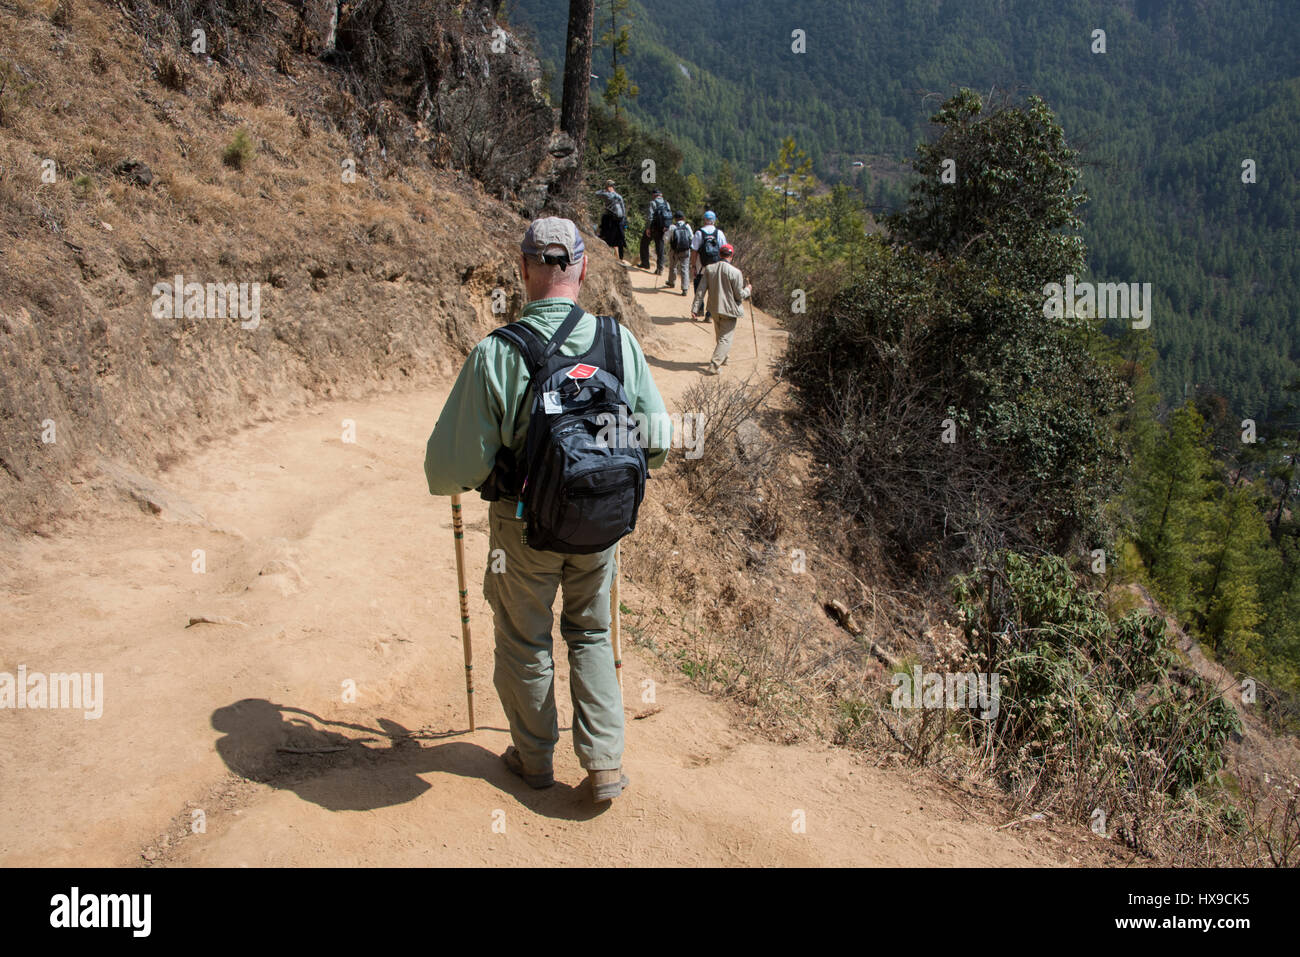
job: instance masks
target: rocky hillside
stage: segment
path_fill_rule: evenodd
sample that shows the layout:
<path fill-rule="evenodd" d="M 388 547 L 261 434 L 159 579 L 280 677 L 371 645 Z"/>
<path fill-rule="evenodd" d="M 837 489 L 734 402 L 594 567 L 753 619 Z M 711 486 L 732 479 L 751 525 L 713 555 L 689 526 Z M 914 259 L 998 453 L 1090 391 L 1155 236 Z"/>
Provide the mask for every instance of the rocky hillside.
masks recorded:
<path fill-rule="evenodd" d="M 488 2 L 423 4 L 419 44 L 402 39 L 394 5 L 340 4 L 282 3 L 57 1 L 0 3 L 0 429 L 0 524 L 11 531 L 42 533 L 56 526 L 88 488 L 132 487 L 125 475 L 163 470 L 189 449 L 314 400 L 404 387 L 447 377 L 476 340 L 516 309 L 523 297 L 514 266 L 515 243 L 568 157 L 532 56 L 496 25 Z M 593 265 L 585 305 L 620 315 L 638 332 L 647 321 L 602 243 L 590 243 Z"/>

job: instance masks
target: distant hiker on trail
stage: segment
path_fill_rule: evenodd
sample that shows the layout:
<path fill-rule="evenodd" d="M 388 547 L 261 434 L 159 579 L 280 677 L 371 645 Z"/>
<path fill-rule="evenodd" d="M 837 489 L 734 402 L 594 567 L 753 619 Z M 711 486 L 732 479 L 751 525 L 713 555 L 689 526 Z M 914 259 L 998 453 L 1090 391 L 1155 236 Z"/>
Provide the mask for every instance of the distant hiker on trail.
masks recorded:
<path fill-rule="evenodd" d="M 678 210 L 674 215 L 674 222 L 668 233 L 671 261 L 668 278 L 665 287 L 671 288 L 679 276 L 681 283 L 681 295 L 686 297 L 689 277 L 693 232 L 682 211 Z"/>
<path fill-rule="evenodd" d="M 648 207 L 646 220 L 649 225 L 650 236 L 654 243 L 656 254 L 656 276 L 662 275 L 664 267 L 664 239 L 673 218 L 671 206 L 664 198 L 661 190 L 655 188 L 652 200 Z"/>
<path fill-rule="evenodd" d="M 640 238 L 639 249 L 640 267 L 648 271 L 650 267 L 649 251 L 651 239 L 651 227 L 648 221 L 644 227 Z"/>
<path fill-rule="evenodd" d="M 629 783 L 621 773 L 624 744 L 624 711 L 610 638 L 610 594 L 617 538 L 634 527 L 647 467 L 661 466 L 671 444 L 671 423 L 638 341 L 612 317 L 594 317 L 575 304 L 589 267 L 582 237 L 572 221 L 554 217 L 533 221 L 522 240 L 519 265 L 528 301 L 516 323 L 498 328 L 470 352 L 427 443 L 425 473 L 431 494 L 453 495 L 477 488 L 489 502 L 489 561 L 483 593 L 494 614 L 495 648 L 494 680 L 514 743 L 502 757 L 508 768 L 536 789 L 553 785 L 553 751 L 559 739 L 552 653 L 552 607 L 558 587 L 564 595 L 560 631 L 568 647 L 574 748 L 597 802 L 616 798 Z M 646 416 L 651 427 L 632 433 L 638 441 L 602 443 L 591 422 L 612 403 L 632 417 Z"/>
<path fill-rule="evenodd" d="M 701 285 L 707 291 L 708 309 L 713 318 L 716 343 L 707 374 L 716 375 L 727 359 L 738 320 L 743 317 L 742 302 L 752 295 L 752 286 L 745 284 L 742 272 L 731 263 L 735 248 L 725 243 L 721 248 L 719 261 L 705 267 Z"/>
<path fill-rule="evenodd" d="M 595 194 L 603 199 L 605 205 L 597 235 L 610 246 L 615 248 L 621 262 L 625 257 L 626 243 L 625 231 L 626 227 L 626 205 L 622 196 L 615 191 L 615 184 L 613 180 L 607 180 L 603 189 Z"/>
<path fill-rule="evenodd" d="M 705 295 L 701 283 L 701 278 L 706 267 L 719 261 L 721 247 L 727 243 L 724 232 L 716 226 L 716 214 L 709 210 L 705 214 L 705 225 L 695 233 L 692 242 L 692 265 L 696 293 L 691 316 L 702 319 L 708 318 L 704 303 Z"/>

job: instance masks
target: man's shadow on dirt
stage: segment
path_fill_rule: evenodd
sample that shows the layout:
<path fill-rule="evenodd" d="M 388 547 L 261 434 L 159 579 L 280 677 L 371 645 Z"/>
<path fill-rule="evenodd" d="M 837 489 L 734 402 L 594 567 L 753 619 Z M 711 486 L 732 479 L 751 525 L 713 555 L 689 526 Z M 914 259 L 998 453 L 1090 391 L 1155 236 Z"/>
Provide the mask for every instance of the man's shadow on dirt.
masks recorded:
<path fill-rule="evenodd" d="M 698 361 L 686 361 L 666 359 L 646 354 L 646 361 L 651 366 L 668 371 L 701 372 L 709 367 L 709 356 L 705 355 L 705 359 Z M 712 346 L 707 352 L 712 353 Z M 705 351 L 702 345 L 701 352 Z"/>
<path fill-rule="evenodd" d="M 331 811 L 366 811 L 410 802 L 435 787 L 420 776 L 441 773 L 485 780 L 543 817 L 578 821 L 590 820 L 610 808 L 610 803 L 593 804 L 587 782 L 575 788 L 558 780 L 550 789 L 534 790 L 505 767 L 500 755 L 463 740 L 430 745 L 423 742 L 462 736 L 468 731 L 412 732 L 388 719 L 378 719 L 379 728 L 327 720 L 304 710 L 259 699 L 245 699 L 212 712 L 211 727 L 223 733 L 214 746 L 232 773 L 288 791 Z M 326 729 L 333 727 L 353 734 Z"/>

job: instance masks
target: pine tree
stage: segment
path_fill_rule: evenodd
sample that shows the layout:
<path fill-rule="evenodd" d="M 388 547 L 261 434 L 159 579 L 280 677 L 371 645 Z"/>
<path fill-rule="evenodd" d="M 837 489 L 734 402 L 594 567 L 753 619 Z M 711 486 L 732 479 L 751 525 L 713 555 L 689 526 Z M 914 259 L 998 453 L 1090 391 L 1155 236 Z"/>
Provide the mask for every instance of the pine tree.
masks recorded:
<path fill-rule="evenodd" d="M 1198 563 L 1197 539 L 1205 521 L 1205 505 L 1210 487 L 1208 479 L 1212 469 L 1204 420 L 1189 401 L 1172 414 L 1167 430 L 1155 443 L 1150 462 L 1141 468 L 1142 480 L 1138 495 L 1141 505 L 1138 544 L 1147 566 L 1164 595 L 1177 611 L 1186 612 L 1193 606 L 1192 586 Z"/>
<path fill-rule="evenodd" d="M 778 156 L 764 171 L 761 178 L 768 188 L 759 191 L 753 199 L 750 215 L 767 234 L 776 236 L 780 254 L 781 281 L 787 276 L 791 250 L 798 243 L 799 225 L 798 221 L 817 182 L 812 172 L 812 161 L 790 135 L 783 139 Z M 792 229 L 792 218 L 796 225 Z"/>
<path fill-rule="evenodd" d="M 1201 593 L 1203 630 L 1217 655 L 1241 661 L 1257 648 L 1261 636 L 1255 628 L 1266 618 L 1260 602 L 1259 580 L 1264 568 L 1270 541 L 1268 530 L 1257 504 L 1255 491 L 1248 483 L 1228 489 L 1212 511 L 1205 540 L 1205 564 Z"/>
<path fill-rule="evenodd" d="M 610 72 L 603 94 L 604 101 L 613 108 L 616 125 L 621 115 L 621 101 L 639 96 L 639 88 L 631 80 L 624 65 L 619 62 L 620 56 L 627 58 L 630 48 L 630 32 L 627 24 L 619 25 L 619 17 L 624 14 L 628 20 L 632 17 L 628 10 L 630 0 L 604 0 L 601 15 L 602 22 L 608 17 L 609 30 L 602 35 L 597 45 L 610 50 Z"/>

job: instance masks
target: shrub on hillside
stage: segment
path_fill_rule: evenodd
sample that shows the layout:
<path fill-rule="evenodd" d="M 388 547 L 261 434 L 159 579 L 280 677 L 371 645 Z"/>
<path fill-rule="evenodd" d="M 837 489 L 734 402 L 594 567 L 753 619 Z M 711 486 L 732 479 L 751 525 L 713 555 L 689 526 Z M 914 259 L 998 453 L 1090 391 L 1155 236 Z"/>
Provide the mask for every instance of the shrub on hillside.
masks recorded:
<path fill-rule="evenodd" d="M 867 244 L 864 265 L 830 301 L 814 301 L 807 316 L 792 323 L 786 370 L 829 466 L 823 477 L 824 492 L 892 545 L 898 561 L 944 575 L 1002 548 L 1065 550 L 1104 537 L 1100 506 L 1118 481 L 1121 452 L 1107 420 L 1123 401 L 1122 388 L 1070 329 L 1044 319 L 1030 300 L 1001 288 L 976 269 L 957 263 L 947 267 L 873 240 Z"/>
<path fill-rule="evenodd" d="M 239 130 L 223 152 L 223 162 L 228 166 L 237 170 L 243 170 L 252 159 L 256 151 L 253 144 L 244 130 Z"/>
<path fill-rule="evenodd" d="M 1180 667 L 1163 619 L 1144 613 L 1132 613 L 1113 623 L 1104 612 L 1098 595 L 1080 586 L 1062 558 L 1006 553 L 956 581 L 955 595 L 973 669 L 1000 678 L 997 714 L 986 724 L 972 723 L 973 736 L 985 746 L 992 767 L 1014 793 L 1037 808 L 1057 806 L 1086 821 L 1099 809 L 1115 825 L 1122 822 L 1134 841 L 1150 840 L 1167 822 L 1155 810 L 1191 800 L 1188 792 L 1214 780 L 1223 767 L 1227 739 L 1241 728 L 1235 711 L 1203 677 Z"/>
<path fill-rule="evenodd" d="M 188 70 L 171 52 L 163 51 L 159 57 L 156 72 L 157 79 L 165 88 L 180 92 L 185 92 L 188 86 L 190 77 Z"/>
<path fill-rule="evenodd" d="M 22 107 L 26 105 L 28 95 L 35 83 L 25 80 L 21 70 L 6 61 L 0 60 L 0 127 L 12 127 Z"/>
<path fill-rule="evenodd" d="M 969 567 L 998 549 L 1045 549 L 1063 554 L 1078 545 L 1097 547 L 1109 539 L 1100 508 L 1119 483 L 1122 454 L 1111 420 L 1127 401 L 1127 391 L 1089 348 L 1090 319 L 1044 315 L 1041 282 L 1059 270 L 1080 267 L 1081 241 L 1060 231 L 1076 225 L 1075 171 L 1059 130 L 1041 102 L 981 117 L 979 98 L 964 91 L 933 118 L 945 127 L 936 145 L 922 146 L 917 166 L 935 180 L 918 182 L 907 211 L 893 220 L 895 245 L 871 236 L 860 246 L 858 261 L 827 275 L 806 316 L 792 319 L 787 371 L 821 442 L 827 492 L 894 546 L 897 557 L 933 574 Z M 937 185 L 943 155 L 963 157 L 962 188 Z"/>
<path fill-rule="evenodd" d="M 683 454 L 682 466 L 690 496 L 686 508 L 707 515 L 724 524 L 738 524 L 763 540 L 772 541 L 782 528 L 782 484 L 777 473 L 780 451 L 756 424 L 768 393 L 746 383 L 716 379 L 699 382 L 683 392 L 682 403 L 685 412 L 694 417 L 693 434 L 683 437 L 684 447 L 694 442 L 697 454 Z"/>

